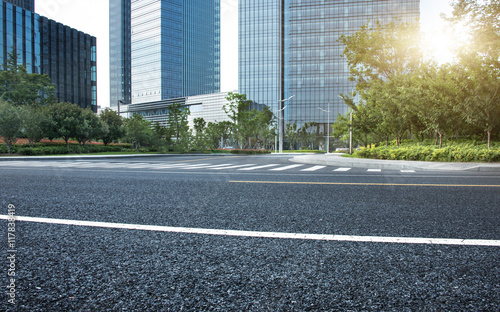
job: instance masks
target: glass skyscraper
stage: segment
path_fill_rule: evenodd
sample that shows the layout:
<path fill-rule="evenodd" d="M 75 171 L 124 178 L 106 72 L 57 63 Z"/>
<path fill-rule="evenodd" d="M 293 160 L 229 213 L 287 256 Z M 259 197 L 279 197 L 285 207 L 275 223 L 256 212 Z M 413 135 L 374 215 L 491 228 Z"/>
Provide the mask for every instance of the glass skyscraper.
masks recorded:
<path fill-rule="evenodd" d="M 59 101 L 75 103 L 84 108 L 89 108 L 96 112 L 97 108 L 96 38 L 67 26 L 41 16 L 31 11 L 2 0 L 0 4 L 0 65 L 5 68 L 9 52 L 15 52 L 18 56 L 17 63 L 24 65 L 29 73 L 47 74 L 56 88 L 55 95 Z"/>
<path fill-rule="evenodd" d="M 160 101 L 167 99 L 201 94 L 216 93 L 220 91 L 220 0 L 209 1 L 203 0 L 131 0 L 131 82 L 132 104 Z"/>
<path fill-rule="evenodd" d="M 397 17 L 405 21 L 415 21 L 420 15 L 420 0 L 414 0 L 271 0 L 239 0 L 239 92 L 247 94 L 248 98 L 259 104 L 269 105 L 276 114 L 279 108 L 278 101 L 294 95 L 293 99 L 287 102 L 284 112 L 285 123 L 296 123 L 301 125 L 307 122 L 317 122 L 325 126 L 329 119 L 331 124 L 339 113 L 343 114 L 347 113 L 347 107 L 338 94 L 351 92 L 355 85 L 348 80 L 349 75 L 346 60 L 340 56 L 344 47 L 336 40 L 343 34 L 351 34 L 370 21 L 388 22 Z M 331 112 L 326 113 L 318 108 Z"/>
<path fill-rule="evenodd" d="M 110 44 L 109 49 L 110 71 L 110 107 L 116 109 L 119 100 L 127 104 L 131 103 L 131 0 L 109 0 L 109 28 Z"/>

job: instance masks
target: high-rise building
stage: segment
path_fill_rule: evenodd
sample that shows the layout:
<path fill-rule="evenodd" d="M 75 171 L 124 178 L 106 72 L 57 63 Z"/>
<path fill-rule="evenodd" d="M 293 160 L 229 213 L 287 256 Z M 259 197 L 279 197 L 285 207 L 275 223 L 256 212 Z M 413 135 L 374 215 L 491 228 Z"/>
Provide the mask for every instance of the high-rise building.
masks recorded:
<path fill-rule="evenodd" d="M 209 1 L 203 0 L 129 0 L 131 7 L 131 101 L 126 103 L 144 103 L 194 95 L 216 93 L 220 91 L 220 0 Z M 110 33 L 110 46 L 118 46 L 117 41 L 118 36 Z M 110 0 L 110 10 L 113 2 L 121 2 L 117 0 Z M 125 14 L 122 14 L 122 21 L 126 22 Z M 126 72 L 125 65 L 122 69 Z M 124 52 L 124 58 L 128 53 Z"/>
<path fill-rule="evenodd" d="M 347 113 L 347 107 L 338 94 L 351 92 L 355 85 L 348 80 L 349 74 L 346 61 L 341 55 L 344 47 L 336 41 L 343 34 L 351 34 L 370 21 L 388 22 L 395 18 L 400 18 L 404 21 L 415 21 L 420 15 L 420 0 L 353 0 L 346 1 L 334 0 L 330 1 L 320 0 L 239 0 L 239 92 L 247 94 L 247 97 L 257 103 L 270 106 L 276 114 L 282 105 L 278 101 L 294 96 L 292 100 L 288 101 L 284 110 L 284 123 L 296 123 L 301 125 L 307 122 L 318 122 L 324 128 L 329 121 L 333 122 L 339 113 L 343 114 Z"/>
<path fill-rule="evenodd" d="M 12 4 L 16 6 L 27 10 L 33 12 L 35 11 L 35 0 L 2 0 L 4 1 Z"/>
<path fill-rule="evenodd" d="M 23 64 L 29 73 L 47 74 L 56 87 L 55 95 L 59 101 L 75 103 L 84 108 L 89 108 L 96 112 L 97 108 L 96 43 L 96 38 L 52 20 L 43 17 L 29 10 L 14 5 L 9 2 L 1 1 L 0 6 L 0 66 L 5 67 L 9 53 L 15 52 L 18 57 L 18 64 Z"/>
<path fill-rule="evenodd" d="M 120 101 L 127 104 L 131 103 L 131 0 L 109 0 L 109 28 L 110 44 L 109 48 L 110 70 L 110 107 L 116 110 Z"/>

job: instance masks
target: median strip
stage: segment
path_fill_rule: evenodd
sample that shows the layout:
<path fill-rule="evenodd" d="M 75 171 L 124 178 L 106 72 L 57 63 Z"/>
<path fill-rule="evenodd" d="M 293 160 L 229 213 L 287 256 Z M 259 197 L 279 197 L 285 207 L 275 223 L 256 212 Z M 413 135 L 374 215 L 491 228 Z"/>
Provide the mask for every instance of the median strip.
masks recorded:
<path fill-rule="evenodd" d="M 489 246 L 500 247 L 500 240 L 453 239 L 423 238 L 401 237 L 363 236 L 338 235 L 316 234 L 290 233 L 229 230 L 177 227 L 117 223 L 86 221 L 72 220 L 16 216 L 0 215 L 0 219 L 40 223 L 66 225 L 106 228 L 152 231 L 162 232 L 194 234 L 260 238 L 289 239 L 311 240 L 324 241 L 384 243 L 415 244 L 442 245 L 475 246 Z"/>

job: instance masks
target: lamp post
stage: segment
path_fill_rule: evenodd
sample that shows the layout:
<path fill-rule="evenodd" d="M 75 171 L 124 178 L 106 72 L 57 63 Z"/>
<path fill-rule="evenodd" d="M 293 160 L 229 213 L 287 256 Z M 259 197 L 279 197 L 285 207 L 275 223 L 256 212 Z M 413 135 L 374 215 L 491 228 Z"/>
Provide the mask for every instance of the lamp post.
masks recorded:
<path fill-rule="evenodd" d="M 350 115 L 349 132 L 349 154 L 352 155 L 353 153 L 353 121 L 352 110 L 350 107 L 349 111 Z M 343 99 L 340 95 L 338 96 L 342 99 Z M 354 94 L 354 91 L 351 93 Z M 354 96 L 352 97 L 354 98 Z M 354 99 L 352 100 L 354 101 Z"/>
<path fill-rule="evenodd" d="M 279 120 L 279 153 L 281 154 L 283 151 L 283 142 L 284 138 L 283 134 L 284 122 L 284 111 L 285 107 L 282 108 L 278 110 L 280 117 L 281 120 Z M 279 104 L 283 105 L 283 103 L 293 98 L 296 95 L 293 95 L 288 98 L 283 100 L 279 100 L 278 103 Z"/>
<path fill-rule="evenodd" d="M 326 138 L 327 138 L 326 150 L 328 154 L 329 152 L 329 137 L 330 119 L 330 115 L 331 111 L 330 110 L 330 103 L 328 103 L 328 110 L 325 110 L 319 107 L 317 108 L 320 110 L 328 114 L 327 134 Z"/>
<path fill-rule="evenodd" d="M 118 100 L 117 106 L 117 110 L 118 116 L 122 116 L 119 114 L 121 114 L 120 109 L 120 104 L 121 104 L 125 105 L 126 103 L 121 100 Z"/>
<path fill-rule="evenodd" d="M 287 106 L 282 107 L 284 108 L 278 110 L 277 115 L 278 121 L 277 121 L 278 123 L 278 132 L 281 133 L 281 130 L 279 130 L 280 126 L 281 128 L 281 124 L 280 120 L 281 118 L 279 115 L 278 117 L 278 113 L 281 114 Z M 275 153 L 277 153 L 277 137 L 275 134 Z M 281 138 L 280 141 L 281 143 Z M 281 150 L 280 153 L 282 152 Z M 279 137 L 279 134 L 278 135 Z"/>

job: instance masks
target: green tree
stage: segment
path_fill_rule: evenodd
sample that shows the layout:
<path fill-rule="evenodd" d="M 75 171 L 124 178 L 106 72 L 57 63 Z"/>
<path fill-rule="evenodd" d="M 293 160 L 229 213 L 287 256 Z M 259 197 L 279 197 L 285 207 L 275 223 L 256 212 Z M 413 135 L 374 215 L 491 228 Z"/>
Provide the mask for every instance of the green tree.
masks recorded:
<path fill-rule="evenodd" d="M 271 126 L 274 116 L 267 106 L 262 109 L 263 110 L 251 109 L 252 101 L 247 99 L 246 95 L 230 92 L 226 98 L 229 103 L 223 106 L 224 110 L 232 122 L 235 137 L 240 148 L 251 148 L 260 145 L 265 146 L 267 141 L 270 140 L 273 134 L 271 130 Z"/>
<path fill-rule="evenodd" d="M 98 139 L 104 136 L 108 130 L 108 129 L 104 122 L 94 113 L 89 109 L 85 109 L 81 111 L 81 118 L 79 118 L 79 124 L 78 122 L 76 133 L 74 137 L 79 143 L 82 146 L 87 142 L 94 139 Z"/>
<path fill-rule="evenodd" d="M 120 139 L 125 135 L 125 130 L 123 124 L 123 118 L 115 111 L 109 108 L 104 109 L 106 110 L 101 111 L 99 117 L 104 123 L 107 127 L 107 131 L 105 131 L 103 136 L 101 137 L 103 141 L 104 145 L 111 143 Z"/>
<path fill-rule="evenodd" d="M 152 136 L 151 123 L 143 118 L 140 114 L 134 114 L 132 117 L 125 120 L 126 137 L 128 141 L 134 144 L 137 150 L 140 147 L 149 143 Z"/>
<path fill-rule="evenodd" d="M 22 114 L 19 108 L 13 106 L 12 104 L 4 102 L 0 102 L 0 136 L 3 137 L 5 143 L 7 147 L 9 154 L 11 153 L 11 149 L 12 145 L 16 143 L 17 139 L 21 134 L 22 128 L 24 123 L 23 121 Z"/>
<path fill-rule="evenodd" d="M 488 148 L 491 148 L 491 139 L 493 131 L 500 128 L 500 73 L 491 67 L 484 66 L 484 63 L 478 60 L 473 64 L 469 64 L 465 79 L 461 79 L 462 100 L 457 107 L 466 122 L 483 130 L 487 135 Z"/>
<path fill-rule="evenodd" d="M 207 125 L 206 121 L 203 118 L 199 117 L 201 118 L 196 118 L 193 120 L 195 133 L 192 144 L 193 145 L 193 149 L 199 150 L 203 150 L 207 148 L 208 148 L 208 143 L 207 141 L 205 132 Z"/>
<path fill-rule="evenodd" d="M 27 106 L 23 108 L 23 117 L 25 122 L 23 129 L 23 136 L 27 138 L 31 147 L 32 147 L 42 139 L 47 136 L 47 128 L 51 121 L 49 114 L 48 107 L 44 106 Z"/>
<path fill-rule="evenodd" d="M 17 64 L 17 54 L 13 52 L 8 54 L 7 62 L 5 67 L 0 73 L 0 94 L 3 100 L 11 103 L 15 105 L 29 105 L 40 104 L 45 105 L 55 103 L 56 99 L 54 95 L 55 87 L 47 75 L 33 74 L 29 74 L 24 66 Z"/>
<path fill-rule="evenodd" d="M 84 117 L 82 116 L 83 110 L 81 107 L 72 103 L 62 102 L 54 104 L 49 107 L 49 115 L 52 120 L 52 125 L 57 132 L 57 137 L 63 138 L 66 143 L 67 150 L 69 150 L 69 139 L 77 137 L 79 129 L 84 121 Z"/>
<path fill-rule="evenodd" d="M 288 141 L 290 146 L 290 150 L 294 150 L 299 137 L 298 127 L 296 123 L 292 123 L 294 124 L 287 123 L 285 129 L 285 136 Z"/>

